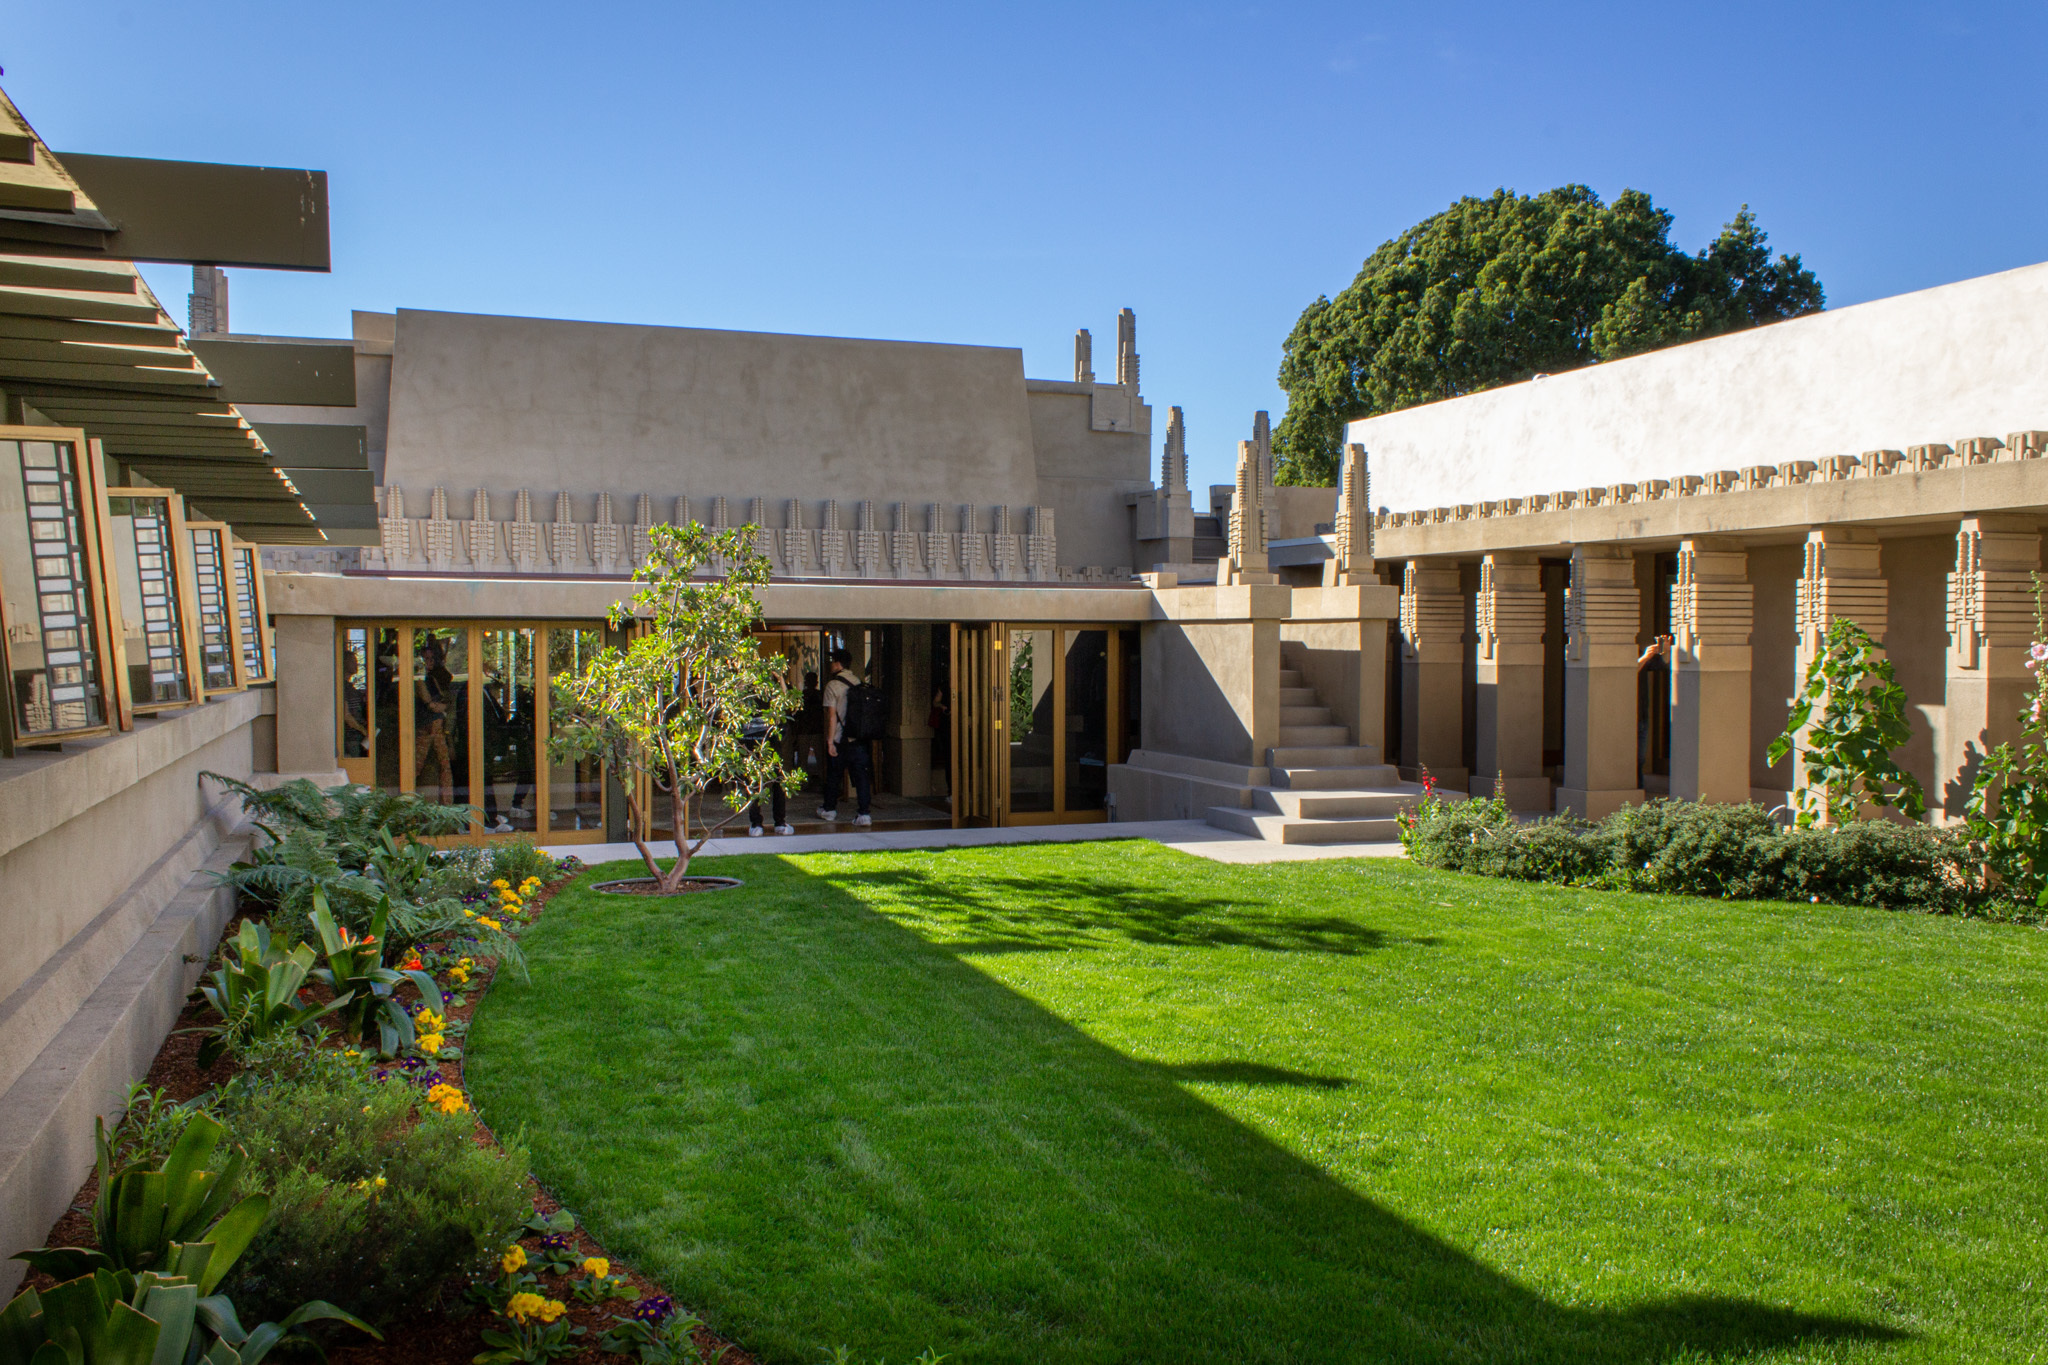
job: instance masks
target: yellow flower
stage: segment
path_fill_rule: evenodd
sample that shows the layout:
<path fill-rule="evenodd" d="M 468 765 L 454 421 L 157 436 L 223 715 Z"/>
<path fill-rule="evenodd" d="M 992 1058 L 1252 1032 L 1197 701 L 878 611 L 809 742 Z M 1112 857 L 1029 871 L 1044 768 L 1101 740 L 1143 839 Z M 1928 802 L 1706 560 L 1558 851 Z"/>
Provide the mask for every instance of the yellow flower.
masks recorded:
<path fill-rule="evenodd" d="M 504 1273 L 508 1275 L 513 1274 L 524 1268 L 527 1263 L 527 1256 L 523 1248 L 515 1244 L 507 1249 L 500 1257 L 500 1264 Z"/>
<path fill-rule="evenodd" d="M 457 966 L 449 969 L 450 979 L 457 984 L 466 984 L 470 974 L 468 968 L 461 966 Z"/>
<path fill-rule="evenodd" d="M 553 1323 L 566 1312 L 566 1306 L 561 1300 L 547 1300 L 535 1313 L 543 1323 Z"/>
<path fill-rule="evenodd" d="M 451 1114 L 468 1111 L 469 1106 L 465 1095 L 456 1087 L 443 1082 L 432 1087 L 427 1094 L 427 1101 L 443 1114 Z"/>
<path fill-rule="evenodd" d="M 585 1259 L 581 1264 L 581 1269 L 589 1276 L 601 1279 L 609 1276 L 609 1264 L 608 1259 L 600 1257 L 591 1257 Z"/>
<path fill-rule="evenodd" d="M 475 920 L 477 917 L 476 913 L 472 910 L 465 908 L 462 913 L 467 917 Z"/>
<path fill-rule="evenodd" d="M 500 922 L 487 917 L 479 916 L 477 922 L 488 929 L 495 931 L 501 930 L 502 926 Z"/>
<path fill-rule="evenodd" d="M 430 1033 L 441 1033 L 445 1029 L 445 1017 L 430 1008 L 421 1010 L 415 1018 L 416 1026 L 420 1031 Z"/>
<path fill-rule="evenodd" d="M 490 884 L 493 889 L 500 890 L 505 890 L 509 888 L 510 884 L 506 879 L 501 878 L 493 880 Z"/>
<path fill-rule="evenodd" d="M 350 1048 L 345 1050 L 343 1054 L 345 1058 L 354 1059 L 362 1055 L 359 1050 Z"/>
<path fill-rule="evenodd" d="M 504 1311 L 507 1317 L 523 1324 L 531 1318 L 544 1314 L 548 1302 L 539 1295 L 531 1292 L 520 1292 L 511 1296 Z"/>
<path fill-rule="evenodd" d="M 373 1184 L 376 1189 L 385 1189 L 388 1183 L 386 1177 L 380 1175 L 374 1178 Z"/>
<path fill-rule="evenodd" d="M 416 1042 L 419 1051 L 426 1056 L 435 1056 L 444 1044 L 445 1038 L 440 1032 L 418 1035 Z"/>
<path fill-rule="evenodd" d="M 520 884 L 519 890 L 523 894 L 529 894 L 533 889 L 541 887 L 544 883 L 536 876 L 530 876 Z"/>

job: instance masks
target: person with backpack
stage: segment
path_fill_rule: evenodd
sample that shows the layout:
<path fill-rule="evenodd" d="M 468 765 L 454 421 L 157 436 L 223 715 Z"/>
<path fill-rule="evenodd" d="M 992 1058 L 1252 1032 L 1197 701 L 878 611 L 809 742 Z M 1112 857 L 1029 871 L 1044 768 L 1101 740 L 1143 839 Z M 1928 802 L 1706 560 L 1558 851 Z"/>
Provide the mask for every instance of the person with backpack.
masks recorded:
<path fill-rule="evenodd" d="M 830 824 L 838 821 L 837 806 L 845 777 L 851 776 L 858 802 L 856 828 L 871 828 L 872 781 L 869 745 L 881 739 L 884 726 L 882 694 L 851 669 L 848 651 L 836 648 L 830 656 L 834 671 L 823 692 L 828 759 L 823 804 L 817 818 Z"/>

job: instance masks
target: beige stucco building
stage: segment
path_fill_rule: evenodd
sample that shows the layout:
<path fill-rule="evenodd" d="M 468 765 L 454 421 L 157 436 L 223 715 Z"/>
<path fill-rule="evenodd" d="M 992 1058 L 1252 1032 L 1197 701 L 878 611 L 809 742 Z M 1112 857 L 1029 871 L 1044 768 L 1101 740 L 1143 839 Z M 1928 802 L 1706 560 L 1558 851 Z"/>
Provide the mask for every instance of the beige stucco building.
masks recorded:
<path fill-rule="evenodd" d="M 1155 429 L 1128 310 L 1100 374 L 1083 331 L 1070 377 L 1027 377 L 1019 350 L 398 310 L 356 314 L 347 338 L 280 338 L 232 332 L 220 268 L 326 269 L 325 177 L 315 172 L 55 157 L 3 95 L 0 104 L 0 654 L 9 687 L 0 733 L 0 1240 L 33 1246 L 91 1165 L 91 1126 L 147 1068 L 232 909 L 210 875 L 247 851 L 252 832 L 214 773 L 265 784 L 293 775 L 368 783 L 473 806 L 472 837 L 594 843 L 626 832 L 613 775 L 548 755 L 552 685 L 601 647 L 656 522 L 748 526 L 771 565 L 759 642 L 802 688 L 841 647 L 886 696 L 874 818 L 906 826 L 1196 818 L 1283 842 L 1387 839 L 1422 770 L 1480 792 L 1500 781 L 1520 808 L 1600 813 L 1653 793 L 1778 803 L 1794 779 L 1763 756 L 1815 633 L 1849 615 L 1883 638 L 1917 712 L 1906 761 L 1949 816 L 1983 747 L 2012 733 L 2048 497 L 2045 266 L 1727 337 L 1357 424 L 1338 489 L 1275 488 L 1265 414 L 1249 418 L 1231 486 L 1193 495 L 1179 410 Z M 825 797 L 815 699 L 789 734 L 799 829 Z M 183 260 L 198 267 L 186 328 L 159 305 L 132 261 Z M 1670 633 L 1673 657 L 1639 666 L 1644 645 Z"/>

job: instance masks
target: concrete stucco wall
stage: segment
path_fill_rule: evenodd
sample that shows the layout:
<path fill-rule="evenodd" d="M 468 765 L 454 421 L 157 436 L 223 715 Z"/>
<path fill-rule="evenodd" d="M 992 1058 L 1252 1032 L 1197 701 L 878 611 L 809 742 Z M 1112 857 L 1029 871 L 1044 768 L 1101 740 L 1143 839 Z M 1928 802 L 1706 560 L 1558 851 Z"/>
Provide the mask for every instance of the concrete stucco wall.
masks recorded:
<path fill-rule="evenodd" d="M 1370 454 L 1374 505 L 1406 510 L 1803 459 L 2048 427 L 2048 263 L 1845 308 L 1352 423 L 1347 440 L 1364 444 Z"/>
<path fill-rule="evenodd" d="M 1149 428 L 1133 432 L 1092 430 L 1090 416 L 1091 400 L 1082 385 L 1029 382 L 1028 401 L 1038 492 L 1032 501 L 1055 509 L 1060 562 L 1064 565 L 1136 566 L 1133 512 L 1125 497 L 1151 488 L 1151 442 Z"/>
<path fill-rule="evenodd" d="M 128 1084 L 146 1073 L 233 906 L 211 877 L 247 847 L 236 802 L 198 776 L 203 770 L 250 777 L 257 723 L 271 708 L 273 693 L 250 691 L 139 722 L 133 732 L 0 761 L 0 939 L 9 950 L 0 956 L 0 1239 L 15 1247 L 37 1246 L 92 1166 L 94 1117 L 117 1114 Z M 12 1292 L 23 1268 L 0 1264 L 0 1297 Z"/>
<path fill-rule="evenodd" d="M 766 497 L 779 525 L 782 498 L 837 499 L 848 527 L 857 501 L 1028 506 L 1036 495 L 1036 472 L 1020 351 L 1014 349 L 703 330 L 399 310 L 385 482 L 419 492 L 444 485 L 457 502 L 479 485 L 494 493 L 493 514 L 508 518 L 518 489 L 536 493 L 535 518 L 549 518 L 557 489 L 579 494 L 575 516 L 588 519 L 599 490 L 627 499 L 614 516 L 630 521 L 633 497 L 643 492 L 659 497 L 658 516 L 672 515 L 674 496 L 727 497 L 732 521 L 744 520 L 749 497 Z"/>

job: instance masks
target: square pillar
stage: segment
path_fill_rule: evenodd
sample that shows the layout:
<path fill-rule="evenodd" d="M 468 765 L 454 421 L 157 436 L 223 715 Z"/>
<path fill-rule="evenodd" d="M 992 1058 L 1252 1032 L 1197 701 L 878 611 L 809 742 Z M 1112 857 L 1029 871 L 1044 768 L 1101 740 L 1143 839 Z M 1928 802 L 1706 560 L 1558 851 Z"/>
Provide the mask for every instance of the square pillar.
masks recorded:
<path fill-rule="evenodd" d="M 1671 592 L 1674 686 L 1671 740 L 1671 795 L 1678 799 L 1742 804 L 1750 799 L 1751 636 L 1754 622 L 1754 590 L 1747 580 L 1747 555 L 1738 545 L 1709 539 L 1681 541 L 1678 560 L 1678 580 Z"/>
<path fill-rule="evenodd" d="M 1565 731 L 1564 780 L 1556 795 L 1557 810 L 1597 820 L 1626 804 L 1641 804 L 1636 665 L 1643 607 L 1632 554 L 1617 545 L 1580 545 L 1573 549 L 1566 603 Z"/>
<path fill-rule="evenodd" d="M 277 615 L 273 638 L 277 684 L 277 767 L 279 772 L 331 779 L 341 766 L 337 750 L 338 665 L 336 619 L 331 616 Z"/>
<path fill-rule="evenodd" d="M 1834 621 L 1846 619 L 1857 623 L 1881 646 L 1888 628 L 1889 587 L 1881 568 L 1881 548 L 1873 531 L 1851 526 L 1829 526 L 1810 529 L 1805 546 L 1795 608 L 1798 636 L 1795 671 L 1787 696 L 1796 696 Z M 1797 745 L 1791 758 L 1793 791 L 1808 785 Z"/>
<path fill-rule="evenodd" d="M 1427 562 L 1412 560 L 1405 565 L 1400 610 L 1402 685 L 1402 734 L 1399 766 L 1403 777 L 1415 781 L 1424 767 L 1447 789 L 1464 789 L 1471 776 L 1463 765 L 1463 692 L 1464 604 L 1456 561 Z"/>
<path fill-rule="evenodd" d="M 1549 811 L 1552 807 L 1552 786 L 1543 769 L 1545 599 L 1538 557 L 1532 553 L 1491 553 L 1482 558 L 1476 604 L 1477 626 L 1475 764 L 1468 789 L 1476 797 L 1492 796 L 1497 779 L 1512 810 Z"/>
<path fill-rule="evenodd" d="M 2019 717 L 2035 677 L 2025 666 L 2036 629 L 2031 576 L 2041 563 L 2041 537 L 2035 524 L 2018 518 L 1974 517 L 1960 522 L 1954 572 L 1948 576 L 1945 717 L 1937 759 L 1941 790 L 1928 792 L 1930 810 L 1952 819 L 1960 819 L 1983 754 L 2003 742 L 2018 742 L 2022 729 Z"/>

